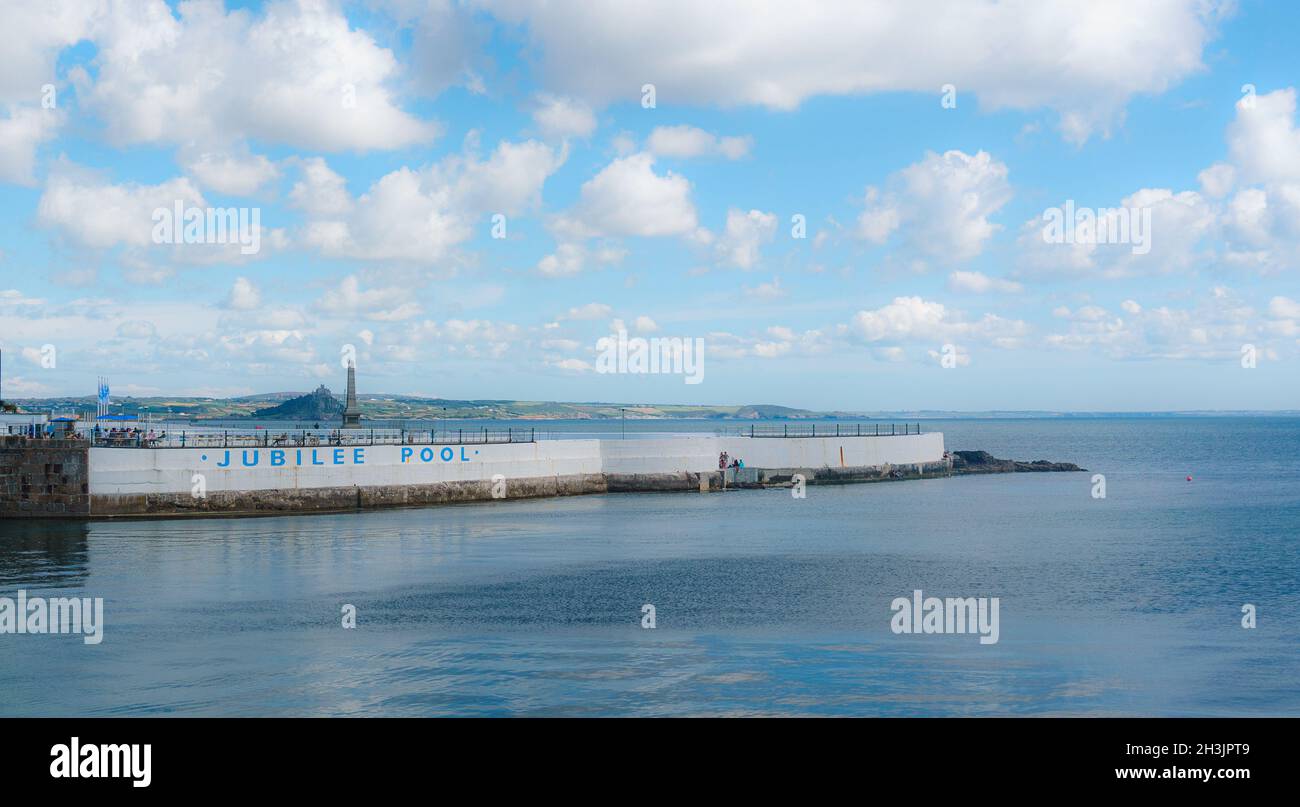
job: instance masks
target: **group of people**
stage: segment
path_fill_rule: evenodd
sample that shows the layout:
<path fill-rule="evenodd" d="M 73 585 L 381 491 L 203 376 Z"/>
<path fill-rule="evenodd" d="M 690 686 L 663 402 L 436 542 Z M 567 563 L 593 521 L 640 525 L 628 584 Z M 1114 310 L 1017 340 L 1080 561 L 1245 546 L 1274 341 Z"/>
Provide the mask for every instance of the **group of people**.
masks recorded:
<path fill-rule="evenodd" d="M 101 433 L 101 429 L 96 425 L 95 434 L 97 440 L 102 439 L 110 445 L 133 445 L 150 446 L 166 439 L 167 432 L 156 433 L 152 428 L 146 432 L 138 427 L 126 428 L 111 428 L 105 433 Z"/>
<path fill-rule="evenodd" d="M 740 469 L 744 467 L 743 459 L 735 458 L 730 458 L 727 452 L 724 451 L 720 453 L 718 466 L 721 471 L 729 468 L 734 469 Z"/>

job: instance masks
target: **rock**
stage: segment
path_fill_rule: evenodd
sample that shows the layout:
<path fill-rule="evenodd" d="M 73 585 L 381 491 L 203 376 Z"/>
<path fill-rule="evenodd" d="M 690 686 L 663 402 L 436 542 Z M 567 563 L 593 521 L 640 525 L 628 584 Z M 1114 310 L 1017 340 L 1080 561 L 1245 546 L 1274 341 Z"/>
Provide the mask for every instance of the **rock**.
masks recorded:
<path fill-rule="evenodd" d="M 1028 462 L 997 458 L 985 451 L 955 451 L 951 452 L 953 462 L 953 474 L 1012 473 L 1019 472 L 1083 472 L 1087 470 L 1072 463 L 1052 462 L 1040 459 Z"/>
<path fill-rule="evenodd" d="M 312 393 L 294 398 L 274 407 L 259 409 L 252 414 L 252 418 L 265 419 L 328 421 L 337 420 L 343 414 L 344 406 L 331 392 L 326 386 L 322 385 Z"/>

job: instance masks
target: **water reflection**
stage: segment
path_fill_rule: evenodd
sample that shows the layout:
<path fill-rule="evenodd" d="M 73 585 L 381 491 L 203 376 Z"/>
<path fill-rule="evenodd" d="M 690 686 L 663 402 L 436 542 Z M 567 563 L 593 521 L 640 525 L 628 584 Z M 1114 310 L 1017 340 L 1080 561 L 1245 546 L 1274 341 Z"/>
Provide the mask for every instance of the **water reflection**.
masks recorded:
<path fill-rule="evenodd" d="M 45 520 L 6 520 L 0 522 L 0 589 L 80 588 L 89 575 L 90 556 L 88 539 L 89 525 L 81 521 Z"/>

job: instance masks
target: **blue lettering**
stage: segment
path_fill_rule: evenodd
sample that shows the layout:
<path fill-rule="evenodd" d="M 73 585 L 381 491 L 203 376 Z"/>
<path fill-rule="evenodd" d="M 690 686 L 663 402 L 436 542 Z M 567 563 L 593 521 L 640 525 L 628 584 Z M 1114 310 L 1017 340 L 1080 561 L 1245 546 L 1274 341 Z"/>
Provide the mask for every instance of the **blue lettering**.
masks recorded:
<path fill-rule="evenodd" d="M 260 451 L 256 450 L 252 451 L 252 462 L 249 461 L 249 451 L 246 450 L 242 452 L 242 464 L 247 467 L 252 467 L 258 464 Z"/>
<path fill-rule="evenodd" d="M 401 454 L 400 461 L 404 463 L 407 462 L 408 458 L 414 453 L 413 449 L 409 447 L 403 447 L 401 450 Z"/>
<path fill-rule="evenodd" d="M 302 453 L 301 449 L 296 449 L 296 465 L 301 466 L 302 462 Z"/>
<path fill-rule="evenodd" d="M 434 453 L 432 448 L 423 448 L 420 453 L 420 457 L 421 461 L 425 462 L 429 462 L 434 458 Z"/>
<path fill-rule="evenodd" d="M 270 464 L 273 466 L 281 466 L 285 464 L 284 450 L 275 449 L 270 451 Z"/>
<path fill-rule="evenodd" d="M 461 448 L 461 461 L 466 462 L 470 461 L 469 457 L 466 455 L 464 445 Z"/>
<path fill-rule="evenodd" d="M 364 448 L 355 448 L 353 454 L 353 464 L 364 464 Z"/>
<path fill-rule="evenodd" d="M 338 464 L 343 464 L 344 460 L 344 449 L 340 448 L 336 448 L 333 452 L 333 463 L 337 465 Z"/>
<path fill-rule="evenodd" d="M 311 465 L 324 465 L 325 463 L 318 461 L 317 453 L 317 449 L 312 449 L 311 454 Z"/>
<path fill-rule="evenodd" d="M 228 467 L 230 463 L 230 451 L 226 450 L 224 453 L 223 461 L 217 463 L 217 467 Z"/>
<path fill-rule="evenodd" d="M 447 462 L 451 461 L 454 457 L 454 451 L 450 447 L 446 447 L 441 450 L 440 454 L 443 461 Z"/>

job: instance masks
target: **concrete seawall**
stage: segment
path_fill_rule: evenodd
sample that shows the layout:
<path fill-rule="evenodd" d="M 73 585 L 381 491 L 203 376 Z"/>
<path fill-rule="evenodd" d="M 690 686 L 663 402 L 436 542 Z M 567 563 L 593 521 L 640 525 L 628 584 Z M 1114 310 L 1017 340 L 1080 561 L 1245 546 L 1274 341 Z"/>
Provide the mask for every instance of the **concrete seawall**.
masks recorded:
<path fill-rule="evenodd" d="M 397 445 L 218 448 L 80 448 L 88 457 L 88 505 L 85 512 L 62 513 L 95 517 L 131 516 L 236 515 L 334 511 L 611 492 L 704 491 L 789 484 L 795 474 L 803 474 L 808 484 L 833 484 L 948 475 L 950 468 L 940 433 L 907 436 L 754 438 L 705 436 L 622 440 L 549 440 L 537 442 L 464 445 Z M 745 462 L 744 470 L 719 471 L 717 459 L 722 451 Z"/>

